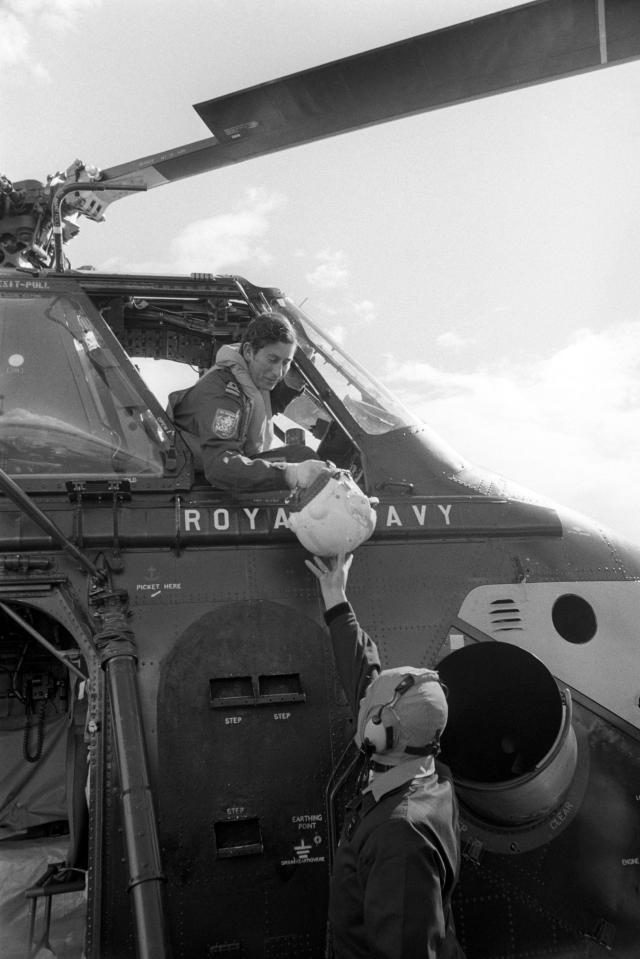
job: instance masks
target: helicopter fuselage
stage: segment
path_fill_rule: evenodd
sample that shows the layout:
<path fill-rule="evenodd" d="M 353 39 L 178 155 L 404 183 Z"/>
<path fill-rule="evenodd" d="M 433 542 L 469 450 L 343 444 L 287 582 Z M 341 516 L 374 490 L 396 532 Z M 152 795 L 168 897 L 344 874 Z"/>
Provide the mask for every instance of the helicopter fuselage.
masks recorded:
<path fill-rule="evenodd" d="M 87 956 L 154 954 L 156 936 L 178 955 L 319 956 L 323 953 L 328 874 L 345 791 L 326 795 L 333 770 L 342 763 L 354 727 L 332 663 L 316 582 L 304 566 L 305 552 L 288 525 L 290 491 L 234 495 L 213 489 L 192 467 L 188 449 L 129 358 L 130 353 L 211 365 L 218 344 L 236 338 L 251 315 L 264 308 L 283 309 L 297 325 L 301 346 L 295 360 L 317 418 L 303 420 L 319 455 L 350 471 L 364 491 L 377 499 L 375 533 L 358 550 L 349 595 L 365 628 L 376 638 L 384 664 L 438 667 L 450 688 L 451 719 L 442 752 L 456 779 L 462 809 L 464 866 L 455 902 L 458 933 L 469 956 L 523 955 L 534 947 L 560 957 L 604 952 L 631 959 L 638 941 L 640 726 L 636 625 L 640 614 L 640 551 L 594 524 L 466 463 L 427 428 L 407 416 L 280 294 L 236 278 L 163 278 L 9 273 L 0 280 L 0 324 L 2 469 L 36 508 L 31 514 L 8 485 L 0 502 L 0 615 L 5 614 L 6 731 L 17 743 L 36 690 L 49 709 L 42 728 L 45 747 L 62 715 L 70 714 L 75 750 L 46 752 L 34 765 L 68 781 L 64 801 L 48 815 L 38 808 L 38 789 L 26 786 L 4 825 L 18 837 L 53 819 L 66 820 L 88 877 Z M 79 665 L 88 678 L 82 692 L 60 698 L 68 661 Z M 144 770 L 137 782 L 126 753 L 140 733 L 133 760 Z M 36 629 L 29 643 L 8 613 Z M 49 641 L 55 655 L 43 655 L 42 639 Z M 39 323 L 39 344 L 27 324 Z M 57 532 L 39 522 L 42 512 Z M 30 656 L 30 686 L 23 683 Z"/>

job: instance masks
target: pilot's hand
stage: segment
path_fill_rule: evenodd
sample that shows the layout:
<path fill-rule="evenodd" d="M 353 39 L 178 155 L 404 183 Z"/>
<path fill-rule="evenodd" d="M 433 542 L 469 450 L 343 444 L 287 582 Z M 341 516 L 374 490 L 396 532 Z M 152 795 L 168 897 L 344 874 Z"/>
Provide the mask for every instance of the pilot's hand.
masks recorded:
<path fill-rule="evenodd" d="M 336 469 L 323 461 L 315 460 L 307 460 L 299 463 L 287 463 L 284 471 L 286 484 L 292 489 L 308 487 L 320 476 L 325 474 L 330 477 Z"/>

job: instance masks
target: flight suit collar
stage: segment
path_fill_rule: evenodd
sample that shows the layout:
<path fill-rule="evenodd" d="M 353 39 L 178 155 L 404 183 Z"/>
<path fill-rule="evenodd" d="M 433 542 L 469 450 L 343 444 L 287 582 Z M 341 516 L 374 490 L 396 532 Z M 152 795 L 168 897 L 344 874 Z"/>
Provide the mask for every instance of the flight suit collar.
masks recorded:
<path fill-rule="evenodd" d="M 369 786 L 364 790 L 364 794 L 371 792 L 376 803 L 383 797 L 406 783 L 418 777 L 423 778 L 434 774 L 435 770 L 434 760 L 432 756 L 427 756 L 408 760 L 398 765 L 390 767 L 386 773 L 374 772 Z"/>

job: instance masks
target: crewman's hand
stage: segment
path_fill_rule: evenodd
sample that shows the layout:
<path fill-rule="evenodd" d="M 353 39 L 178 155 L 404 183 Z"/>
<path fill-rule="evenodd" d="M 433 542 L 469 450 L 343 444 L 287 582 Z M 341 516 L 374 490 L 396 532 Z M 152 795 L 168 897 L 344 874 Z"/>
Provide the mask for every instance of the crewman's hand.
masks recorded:
<path fill-rule="evenodd" d="M 328 557 L 322 558 L 314 555 L 313 561 L 306 559 L 305 564 L 319 581 L 324 602 L 327 609 L 347 601 L 346 588 L 349 572 L 353 558 L 353 554 L 346 556 L 344 552 L 335 557 Z"/>
<path fill-rule="evenodd" d="M 285 480 L 290 489 L 301 488 L 305 488 L 309 486 L 320 476 L 326 474 L 329 476 L 335 471 L 335 467 L 329 466 L 326 462 L 317 460 L 307 460 L 299 463 L 287 463 L 284 471 L 285 475 Z"/>

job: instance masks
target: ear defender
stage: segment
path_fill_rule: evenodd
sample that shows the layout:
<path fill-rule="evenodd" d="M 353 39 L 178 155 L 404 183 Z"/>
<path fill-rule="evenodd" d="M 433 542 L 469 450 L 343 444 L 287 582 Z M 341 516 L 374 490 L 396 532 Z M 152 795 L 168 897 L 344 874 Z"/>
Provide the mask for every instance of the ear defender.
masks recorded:
<path fill-rule="evenodd" d="M 400 697 L 415 684 L 414 675 L 407 674 L 396 687 L 392 699 L 378 708 L 374 714 L 366 722 L 363 734 L 363 743 L 369 747 L 374 753 L 380 754 L 392 750 L 395 742 L 395 729 L 393 725 L 386 726 L 383 722 L 382 715 L 384 710 L 392 710 Z"/>
<path fill-rule="evenodd" d="M 363 740 L 366 746 L 375 753 L 380 754 L 393 748 L 394 732 L 393 726 L 383 726 L 380 709 L 374 716 L 367 721 L 364 731 Z"/>

